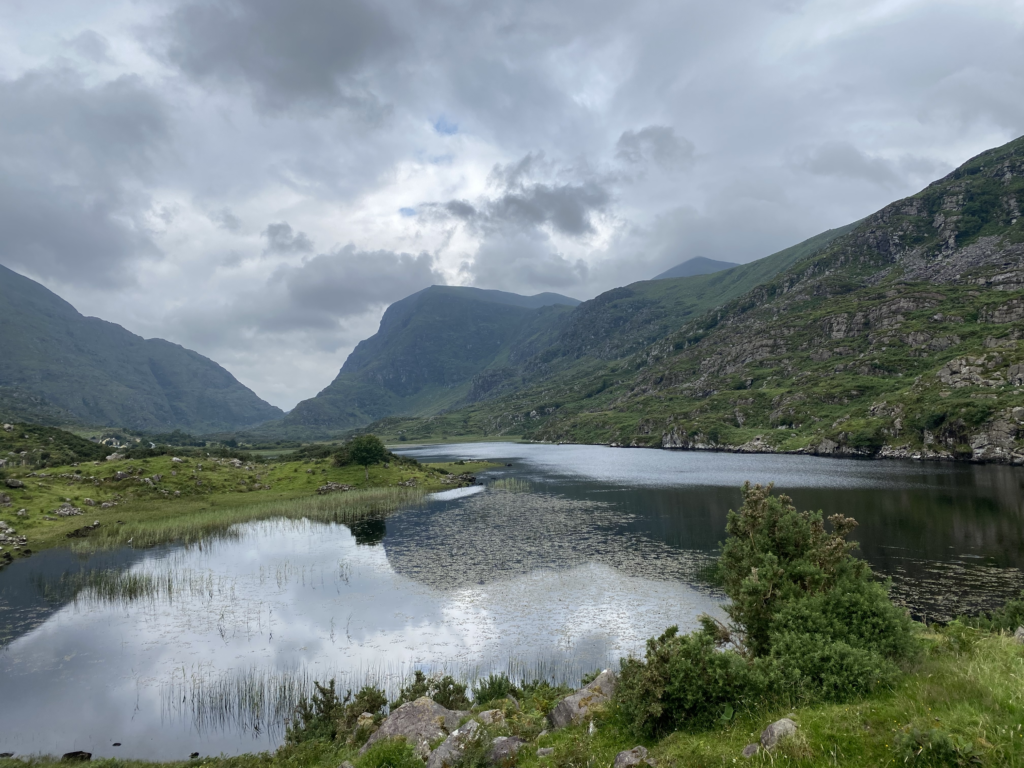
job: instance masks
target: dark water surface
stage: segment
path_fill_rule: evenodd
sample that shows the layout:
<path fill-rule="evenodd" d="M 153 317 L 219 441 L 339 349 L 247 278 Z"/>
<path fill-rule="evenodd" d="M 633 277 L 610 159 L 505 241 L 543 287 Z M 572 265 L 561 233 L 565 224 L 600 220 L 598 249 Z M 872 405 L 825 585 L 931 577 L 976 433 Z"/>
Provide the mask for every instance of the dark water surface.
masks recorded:
<path fill-rule="evenodd" d="M 0 751 L 58 754 L 80 748 L 104 756 L 179 759 L 194 751 L 209 754 L 254 751 L 276 747 L 295 698 L 316 679 L 336 678 L 347 687 L 375 681 L 393 691 L 413 668 L 449 671 L 467 678 L 497 670 L 569 681 L 642 648 L 645 639 L 674 623 L 690 629 L 701 611 L 716 612 L 722 597 L 704 578 L 724 531 L 727 509 L 738 507 L 742 481 L 773 482 L 800 506 L 856 517 L 862 556 L 894 581 L 894 595 L 920 617 L 935 619 L 994 605 L 1024 587 L 1024 470 L 1005 467 L 496 443 L 406 448 L 417 459 L 487 458 L 502 465 L 480 476 L 483 487 L 451 492 L 389 518 L 345 526 L 276 520 L 239 526 L 229 536 L 188 548 L 176 546 L 82 557 L 56 550 L 16 562 L 0 573 Z M 132 600 L 75 585 L 75 575 L 93 569 L 114 569 L 150 585 Z"/>

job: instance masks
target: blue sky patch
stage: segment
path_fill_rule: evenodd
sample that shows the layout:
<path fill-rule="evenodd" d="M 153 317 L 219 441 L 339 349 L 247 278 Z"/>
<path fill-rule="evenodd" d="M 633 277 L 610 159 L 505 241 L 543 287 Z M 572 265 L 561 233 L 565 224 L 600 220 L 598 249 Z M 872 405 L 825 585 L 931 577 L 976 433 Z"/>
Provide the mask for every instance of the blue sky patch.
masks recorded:
<path fill-rule="evenodd" d="M 442 116 L 437 119 L 433 126 L 436 132 L 443 135 L 455 135 L 458 131 L 458 124 L 450 121 L 446 117 Z"/>
<path fill-rule="evenodd" d="M 409 207 L 403 207 L 399 209 L 399 213 L 404 217 L 412 217 L 416 215 L 416 209 Z"/>

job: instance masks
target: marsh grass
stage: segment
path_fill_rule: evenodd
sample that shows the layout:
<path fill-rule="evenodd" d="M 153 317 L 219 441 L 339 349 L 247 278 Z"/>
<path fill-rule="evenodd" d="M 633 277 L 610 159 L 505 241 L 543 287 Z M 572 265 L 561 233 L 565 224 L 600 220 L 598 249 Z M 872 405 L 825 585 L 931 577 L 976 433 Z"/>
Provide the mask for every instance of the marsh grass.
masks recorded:
<path fill-rule="evenodd" d="M 502 477 L 494 480 L 488 484 L 488 488 L 494 490 L 506 491 L 512 493 L 536 493 L 538 490 L 536 484 L 519 477 Z"/>
<path fill-rule="evenodd" d="M 207 506 L 180 513 L 172 517 L 157 517 L 150 519 L 131 520 L 121 525 L 103 527 L 93 535 L 74 544 L 74 550 L 86 552 L 130 545 L 138 549 L 175 541 L 189 546 L 210 538 L 236 538 L 239 534 L 237 526 L 244 523 L 275 518 L 306 519 L 317 522 L 343 523 L 376 517 L 384 517 L 422 501 L 426 491 L 418 488 L 383 487 L 363 489 L 328 495 L 224 507 Z"/>

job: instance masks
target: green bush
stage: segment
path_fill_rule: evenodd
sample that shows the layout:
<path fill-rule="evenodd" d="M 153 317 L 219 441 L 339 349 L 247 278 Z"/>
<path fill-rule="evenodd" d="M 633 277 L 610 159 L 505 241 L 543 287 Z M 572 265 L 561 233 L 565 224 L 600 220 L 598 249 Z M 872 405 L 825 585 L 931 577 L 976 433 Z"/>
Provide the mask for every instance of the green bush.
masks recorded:
<path fill-rule="evenodd" d="M 738 513 L 730 510 L 720 564 L 724 589 L 732 602 L 724 607 L 733 624 L 728 628 L 705 616 L 700 631 L 683 636 L 673 627 L 660 637 L 648 641 L 645 659 L 623 659 L 617 702 L 631 728 L 639 736 L 652 736 L 671 729 L 708 727 L 755 702 L 840 701 L 863 694 L 892 681 L 899 672 L 898 663 L 912 656 L 918 648 L 908 616 L 890 602 L 886 586 L 875 582 L 868 565 L 849 554 L 855 545 L 846 540 L 857 522 L 837 514 L 829 518 L 829 531 L 820 512 L 798 512 L 787 496 L 772 494 L 772 487 L 743 486 L 743 505 Z"/>
<path fill-rule="evenodd" d="M 335 689 L 335 682 L 332 678 L 327 685 L 314 681 L 314 691 L 311 698 L 304 697 L 300 700 L 293 718 L 286 728 L 286 744 L 296 744 L 309 741 L 332 741 L 350 736 L 355 732 L 358 719 L 362 713 L 367 712 L 374 715 L 376 721 L 382 720 L 387 699 L 383 691 L 366 685 L 353 697 L 351 691 L 347 691 L 344 698 L 339 698 Z"/>
<path fill-rule="evenodd" d="M 1010 600 L 1001 608 L 994 611 L 982 614 L 976 617 L 964 618 L 959 620 L 969 626 L 994 632 L 1004 631 L 1013 632 L 1019 627 L 1024 625 L 1024 591 L 1017 598 Z"/>
<path fill-rule="evenodd" d="M 404 738 L 393 738 L 383 739 L 373 744 L 357 762 L 358 768 L 423 768 L 424 763 L 416 754 L 412 745 L 408 744 Z"/>
<path fill-rule="evenodd" d="M 897 734 L 894 740 L 893 751 L 898 764 L 923 768 L 958 768 L 963 766 L 978 765 L 981 761 L 981 756 L 971 742 L 938 729 L 925 730 L 914 728 Z"/>
<path fill-rule="evenodd" d="M 422 671 L 417 670 L 411 683 L 401 688 L 398 698 L 389 705 L 393 711 L 403 704 L 426 696 L 447 709 L 456 710 L 469 709 L 470 703 L 466 695 L 467 686 L 454 680 L 450 675 L 439 677 L 433 676 L 428 678 Z"/>
<path fill-rule="evenodd" d="M 472 687 L 473 699 L 475 704 L 479 705 L 505 698 L 510 695 L 517 697 L 521 694 L 515 684 L 505 674 L 491 674 L 485 679 L 478 680 Z"/>

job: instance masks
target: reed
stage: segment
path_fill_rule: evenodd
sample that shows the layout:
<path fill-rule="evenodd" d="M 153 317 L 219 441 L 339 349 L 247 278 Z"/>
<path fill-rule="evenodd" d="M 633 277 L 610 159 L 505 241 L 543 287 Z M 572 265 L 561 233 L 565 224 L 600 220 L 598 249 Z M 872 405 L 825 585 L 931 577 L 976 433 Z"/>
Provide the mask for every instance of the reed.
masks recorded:
<path fill-rule="evenodd" d="M 502 477 L 494 480 L 488 484 L 488 489 L 507 491 L 513 493 L 536 493 L 535 484 L 529 481 L 519 477 Z"/>
<path fill-rule="evenodd" d="M 351 491 L 329 495 L 234 506 L 201 508 L 179 513 L 172 517 L 130 520 L 121 525 L 105 527 L 72 546 L 80 552 L 115 548 L 128 545 L 140 548 L 171 542 L 179 542 L 190 545 L 212 537 L 233 538 L 238 536 L 237 526 L 243 523 L 274 518 L 305 519 L 320 522 L 346 523 L 373 517 L 385 517 L 401 509 L 421 502 L 425 493 L 422 489 L 386 487 Z"/>

